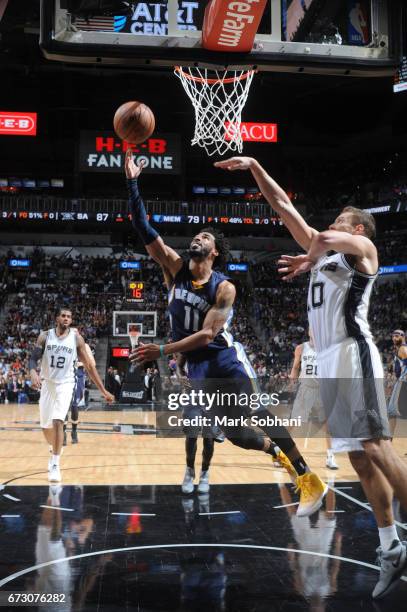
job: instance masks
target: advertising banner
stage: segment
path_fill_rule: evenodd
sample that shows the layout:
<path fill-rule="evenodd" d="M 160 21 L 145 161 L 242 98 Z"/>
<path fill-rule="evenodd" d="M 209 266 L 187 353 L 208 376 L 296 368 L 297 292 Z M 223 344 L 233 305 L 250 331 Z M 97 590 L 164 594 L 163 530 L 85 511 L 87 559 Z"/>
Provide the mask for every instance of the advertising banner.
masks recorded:
<path fill-rule="evenodd" d="M 83 130 L 80 134 L 79 155 L 79 170 L 83 172 L 100 172 L 111 173 L 123 172 L 125 153 L 130 148 L 134 153 L 136 163 L 144 162 L 143 174 L 181 174 L 181 142 L 178 134 L 157 134 L 138 145 L 134 145 L 121 140 L 112 132 Z"/>

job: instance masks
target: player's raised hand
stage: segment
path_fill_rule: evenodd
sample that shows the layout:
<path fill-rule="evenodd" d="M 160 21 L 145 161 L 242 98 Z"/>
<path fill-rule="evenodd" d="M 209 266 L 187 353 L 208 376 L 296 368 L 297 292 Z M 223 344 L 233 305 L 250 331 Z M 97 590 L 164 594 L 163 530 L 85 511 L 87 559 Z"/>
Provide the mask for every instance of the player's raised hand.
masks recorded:
<path fill-rule="evenodd" d="M 282 280 L 287 281 L 299 275 L 304 274 L 310 271 L 315 264 L 315 262 L 306 255 L 293 256 L 289 256 L 283 255 L 278 261 L 279 268 L 278 271 L 282 276 Z"/>
<path fill-rule="evenodd" d="M 232 171 L 239 170 L 247 170 L 251 168 L 253 162 L 253 158 L 247 157 L 233 157 L 229 159 L 216 162 L 214 164 L 215 167 Z"/>
<path fill-rule="evenodd" d="M 144 344 L 140 342 L 138 346 L 132 351 L 129 357 L 130 361 L 139 365 L 156 360 L 160 357 L 160 346 L 152 343 Z"/>
<path fill-rule="evenodd" d="M 146 162 L 142 159 L 139 164 L 135 164 L 133 153 L 131 149 L 127 149 L 125 157 L 125 168 L 126 178 L 131 179 L 138 178 Z"/>

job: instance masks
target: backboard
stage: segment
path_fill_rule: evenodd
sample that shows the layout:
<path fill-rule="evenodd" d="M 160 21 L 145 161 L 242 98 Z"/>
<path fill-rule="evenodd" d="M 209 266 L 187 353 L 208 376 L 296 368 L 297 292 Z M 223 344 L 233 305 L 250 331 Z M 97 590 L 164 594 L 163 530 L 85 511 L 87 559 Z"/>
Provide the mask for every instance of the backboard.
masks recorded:
<path fill-rule="evenodd" d="M 90 11 L 89 6 L 98 6 L 98 2 L 74 0 L 42 0 L 41 46 L 46 57 L 53 60 L 84 63 L 130 65 L 151 69 L 179 65 L 236 69 L 244 67 L 255 67 L 260 70 L 376 76 L 391 74 L 400 60 L 401 20 L 402 0 L 331 0 L 327 2 L 316 0 L 268 0 L 251 51 L 247 53 L 207 51 L 202 44 L 202 30 L 207 0 L 164 0 L 153 2 L 129 2 L 132 6 L 127 14 L 114 15 L 114 7 L 124 4 L 120 2 L 102 2 L 103 6 L 111 5 L 111 10 L 99 16 L 96 9 Z M 245 2 L 223 0 L 232 13 L 238 7 L 250 6 Z"/>
<path fill-rule="evenodd" d="M 134 329 L 136 329 L 140 332 L 138 337 L 148 337 L 152 339 L 157 335 L 157 311 L 113 311 L 113 326 L 112 335 L 116 337 L 129 337 L 129 333 Z"/>

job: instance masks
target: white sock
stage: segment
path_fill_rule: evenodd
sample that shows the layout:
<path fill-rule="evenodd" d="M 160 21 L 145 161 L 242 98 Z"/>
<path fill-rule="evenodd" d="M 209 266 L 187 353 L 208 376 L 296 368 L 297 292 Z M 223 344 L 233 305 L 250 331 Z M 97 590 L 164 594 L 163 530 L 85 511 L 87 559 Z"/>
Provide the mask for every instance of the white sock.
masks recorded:
<path fill-rule="evenodd" d="M 378 528 L 381 547 L 384 552 L 389 550 L 394 540 L 400 541 L 397 531 L 396 527 L 394 524 L 386 527 Z"/>
<path fill-rule="evenodd" d="M 57 455 L 53 454 L 52 457 L 52 464 L 55 465 L 59 466 L 60 456 L 61 455 Z"/>
<path fill-rule="evenodd" d="M 327 456 L 330 457 L 334 455 L 334 453 L 332 449 L 330 448 L 331 449 L 327 449 Z"/>

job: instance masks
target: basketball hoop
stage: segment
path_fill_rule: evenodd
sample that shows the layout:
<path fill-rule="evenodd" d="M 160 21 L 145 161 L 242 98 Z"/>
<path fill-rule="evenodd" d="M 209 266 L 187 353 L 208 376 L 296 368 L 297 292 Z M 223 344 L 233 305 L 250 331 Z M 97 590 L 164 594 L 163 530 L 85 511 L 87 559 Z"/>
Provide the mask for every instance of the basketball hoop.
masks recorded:
<path fill-rule="evenodd" d="M 242 111 L 247 99 L 253 76 L 255 71 L 251 69 L 222 71 L 176 66 L 174 73 L 180 80 L 193 105 L 195 112 L 195 132 L 191 143 L 203 147 L 209 156 L 216 154 L 224 155 L 228 150 L 242 152 L 243 144 L 240 128 Z"/>
<path fill-rule="evenodd" d="M 135 326 L 131 326 L 128 333 L 131 345 L 132 352 L 138 346 L 138 342 L 141 332 L 139 328 L 138 330 Z"/>

